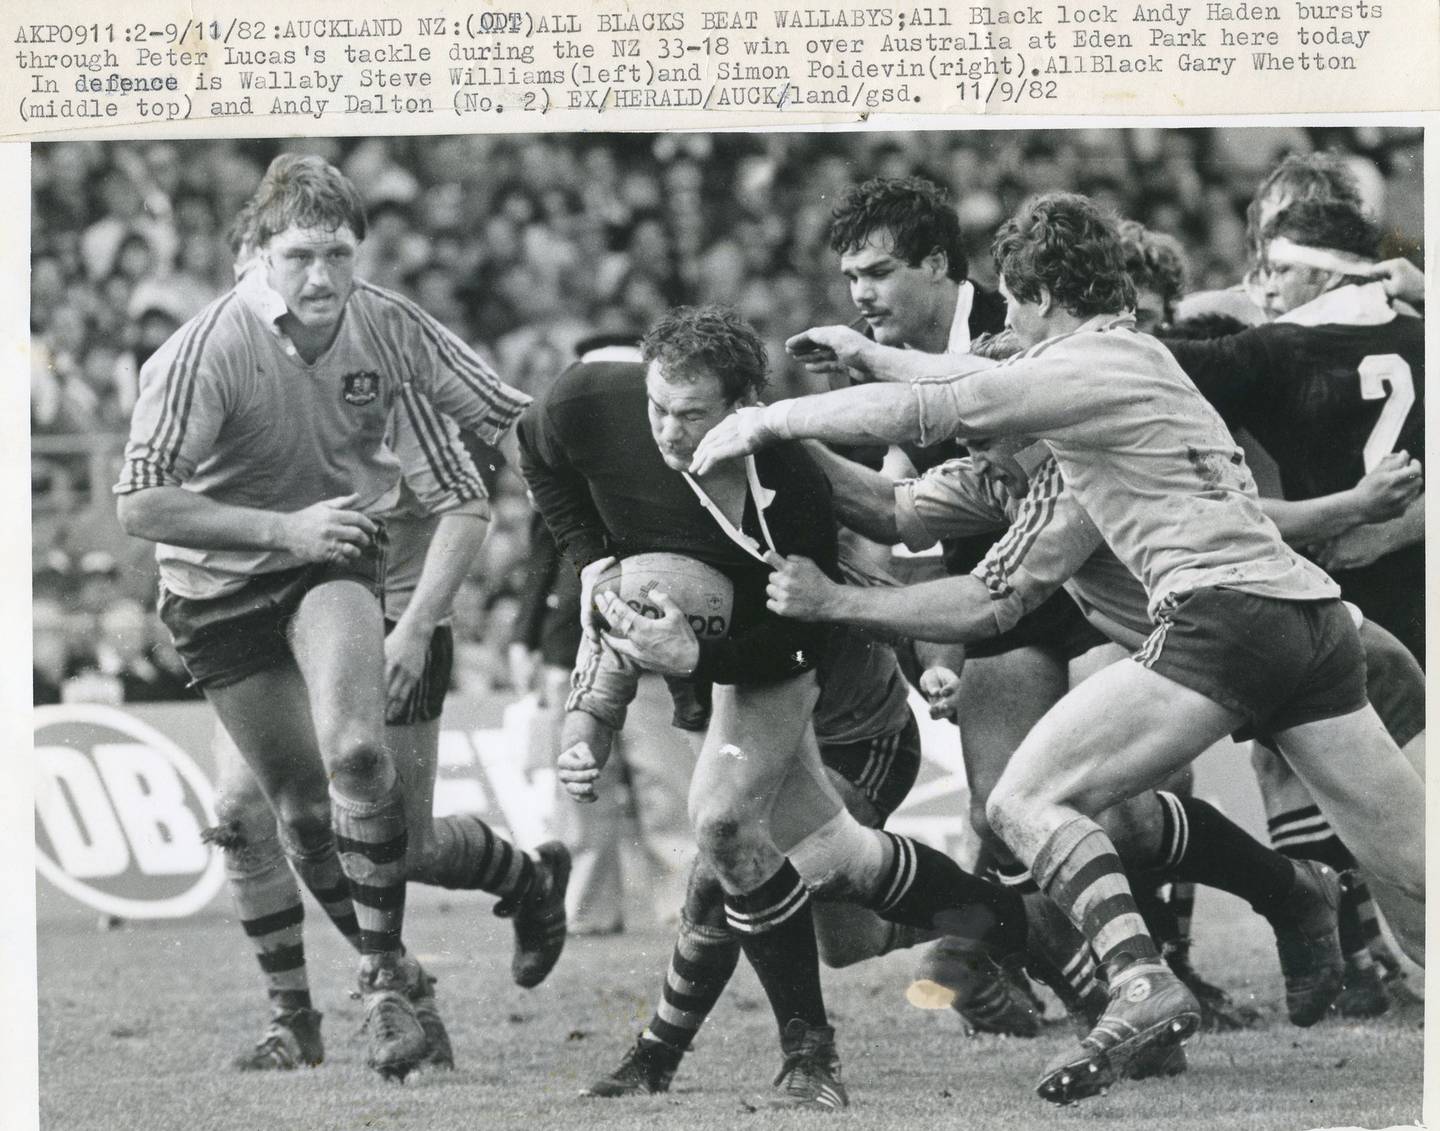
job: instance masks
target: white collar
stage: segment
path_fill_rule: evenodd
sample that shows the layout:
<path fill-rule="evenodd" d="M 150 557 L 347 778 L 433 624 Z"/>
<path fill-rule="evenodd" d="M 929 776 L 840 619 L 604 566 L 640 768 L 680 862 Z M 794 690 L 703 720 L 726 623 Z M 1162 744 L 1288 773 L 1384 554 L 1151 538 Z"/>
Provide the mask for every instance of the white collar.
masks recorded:
<path fill-rule="evenodd" d="M 283 336 L 278 323 L 288 310 L 284 298 L 268 284 L 262 260 L 257 255 L 240 272 L 235 288 L 237 294 L 254 314 L 277 336 Z"/>
<path fill-rule="evenodd" d="M 756 540 L 743 532 L 740 525 L 732 523 L 689 472 L 685 471 L 682 475 L 706 510 L 714 519 L 728 537 L 753 557 L 764 564 L 764 554 Z M 759 524 L 768 549 L 778 552 L 766 521 L 764 513 L 776 498 L 776 492 L 761 485 L 753 454 L 744 457 L 747 486 L 750 495 L 756 502 Z"/>
<path fill-rule="evenodd" d="M 1322 294 L 1316 298 L 1278 317 L 1275 321 L 1310 326 L 1333 324 L 1354 325 L 1383 325 L 1398 317 L 1386 296 L 1383 283 L 1378 281 L 1364 284 L 1348 284 Z"/>
<path fill-rule="evenodd" d="M 972 283 L 967 280 L 959 284 L 955 311 L 952 320 L 946 350 L 947 354 L 969 354 L 971 349 L 970 320 L 975 294 L 975 289 Z"/>

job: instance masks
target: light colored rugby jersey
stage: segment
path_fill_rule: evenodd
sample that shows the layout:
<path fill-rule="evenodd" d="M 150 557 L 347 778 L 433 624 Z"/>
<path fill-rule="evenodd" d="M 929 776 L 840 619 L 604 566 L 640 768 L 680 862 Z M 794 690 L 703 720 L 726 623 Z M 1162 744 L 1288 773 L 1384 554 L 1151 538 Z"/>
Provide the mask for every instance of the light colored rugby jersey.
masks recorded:
<path fill-rule="evenodd" d="M 1047 457 L 1031 472 L 1029 493 L 1020 501 L 974 469 L 969 459 L 951 461 L 933 468 L 922 477 L 895 484 L 896 515 L 899 531 L 906 544 L 918 549 L 947 537 L 996 532 L 996 543 L 971 572 L 987 586 L 996 635 L 1009 629 L 1063 585 L 1086 617 L 1103 635 L 1127 647 L 1139 648 L 1153 629 L 1143 586 L 1109 549 L 1095 524 L 1066 487 L 1054 457 Z"/>
<path fill-rule="evenodd" d="M 390 420 L 386 441 L 400 462 L 402 476 L 396 505 L 381 515 L 387 528 L 385 587 L 385 617 L 397 622 L 406 610 L 421 576 L 429 546 L 443 515 L 477 499 L 486 502 L 481 516 L 490 518 L 487 490 L 453 420 L 435 410 L 424 396 L 416 392 L 398 405 Z"/>
<path fill-rule="evenodd" d="M 396 505 L 400 464 L 383 440 L 395 404 L 412 407 L 417 394 L 487 442 L 495 443 L 530 401 L 526 395 L 504 384 L 465 344 L 406 298 L 357 280 L 334 343 L 313 365 L 306 364 L 277 327 L 285 303 L 254 270 L 169 338 L 143 368 L 117 495 L 157 486 L 181 486 L 222 503 L 289 513 L 331 497 L 356 496 L 356 509 L 379 515 Z M 278 551 L 197 549 L 159 544 L 156 553 L 164 586 L 179 596 L 204 600 L 235 591 L 251 576 L 301 565 L 292 555 Z M 423 431 L 428 459 L 442 458 L 434 433 Z"/>
<path fill-rule="evenodd" d="M 1065 481 L 1117 557 L 1144 584 L 1152 617 L 1184 593 L 1217 585 L 1279 599 L 1305 600 L 1338 597 L 1339 589 L 1324 572 L 1286 546 L 1274 524 L 1260 511 L 1255 483 L 1243 455 L 1221 419 L 1161 344 L 1135 332 L 1131 315 L 1093 317 L 1072 333 L 1051 338 L 994 367 L 965 375 L 917 380 L 909 386 L 918 404 L 921 443 L 931 444 L 948 437 L 1029 436 L 1045 440 L 1056 458 Z"/>

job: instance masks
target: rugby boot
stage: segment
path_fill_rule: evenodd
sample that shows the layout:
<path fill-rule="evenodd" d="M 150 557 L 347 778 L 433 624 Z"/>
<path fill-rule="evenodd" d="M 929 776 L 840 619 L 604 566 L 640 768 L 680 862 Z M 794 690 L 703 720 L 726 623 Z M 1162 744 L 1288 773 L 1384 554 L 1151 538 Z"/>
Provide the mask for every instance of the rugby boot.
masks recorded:
<path fill-rule="evenodd" d="M 1142 1080 L 1170 1078 L 1180 1075 L 1188 1070 L 1188 1059 L 1184 1045 L 1179 1044 L 1161 1045 L 1152 1046 L 1133 1057 L 1124 1075 L 1126 1079 L 1138 1081 Z"/>
<path fill-rule="evenodd" d="M 1023 991 L 1017 983 L 1023 977 L 1023 959 L 1017 956 L 1002 966 L 985 945 L 957 936 L 944 936 L 925 953 L 919 974 L 906 991 L 907 1000 L 916 1007 L 930 1009 L 951 1008 L 961 1015 L 970 1034 L 981 1033 L 1030 1037 L 1038 1035 L 1041 1023 L 1035 1000 L 1027 985 Z"/>
<path fill-rule="evenodd" d="M 1361 966 L 1353 959 L 1346 958 L 1342 990 L 1335 1003 L 1335 1011 L 1339 1016 L 1352 1019 L 1360 1019 L 1377 1017 L 1387 1012 L 1390 1006 L 1389 996 L 1382 981 L 1379 968 L 1372 963 Z"/>
<path fill-rule="evenodd" d="M 434 990 L 437 979 L 430 975 L 412 955 L 406 954 L 399 961 L 406 985 L 406 992 L 426 1039 L 427 1046 L 425 1054 L 418 1067 L 454 1069 L 455 1065 L 452 1045 L 445 1026 L 439 1013 Z"/>
<path fill-rule="evenodd" d="M 1165 957 L 1171 969 L 1185 984 L 1202 1006 L 1202 1030 L 1208 1032 L 1235 1031 L 1254 1027 L 1262 1020 L 1260 1011 L 1251 1006 L 1235 1002 L 1226 991 L 1204 979 L 1192 966 L 1187 949 L 1173 948 L 1166 946 Z"/>
<path fill-rule="evenodd" d="M 534 988 L 543 982 L 560 958 L 567 936 L 565 897 L 571 869 L 571 860 L 569 850 L 557 840 L 538 845 L 532 882 L 524 893 L 501 901 L 494 907 L 494 913 L 501 918 L 513 918 L 515 945 L 512 960 L 512 980 L 523 988 Z"/>
<path fill-rule="evenodd" d="M 1184 1041 L 1198 1029 L 1201 1017 L 1200 1005 L 1181 981 L 1164 964 L 1147 962 L 1131 964 L 1114 979 L 1105 1012 L 1096 1025 L 1081 1041 L 1079 1049 L 1070 1050 L 1050 1062 L 1037 1085 L 1037 1094 L 1051 1103 L 1066 1105 L 1104 1092 L 1117 1081 L 1131 1075 L 1138 1066 L 1155 1076 L 1154 1067 L 1164 1062 L 1162 1053 Z"/>
<path fill-rule="evenodd" d="M 848 1107 L 848 1096 L 840 1078 L 841 1070 L 834 1039 L 834 1029 L 830 1026 L 809 1027 L 802 1019 L 792 1018 L 786 1025 L 781 1036 L 783 1063 L 773 1082 L 774 1087 L 783 1087 L 783 1094 L 770 1102 L 771 1106 L 821 1111 L 837 1111 Z"/>
<path fill-rule="evenodd" d="M 586 1097 L 609 1098 L 666 1093 L 684 1054 L 663 1042 L 645 1039 L 642 1035 L 625 1054 L 617 1068 L 581 1090 L 580 1095 Z"/>
<path fill-rule="evenodd" d="M 1268 918 L 1275 933 L 1277 951 L 1285 983 L 1287 1011 L 1292 1024 L 1307 1028 L 1325 1016 L 1340 993 L 1343 981 L 1344 962 L 1338 938 L 1338 910 L 1341 888 L 1338 874 L 1328 867 L 1313 861 L 1297 859 L 1293 861 L 1296 875 L 1294 888 Z"/>
<path fill-rule="evenodd" d="M 428 1051 L 426 1036 L 409 996 L 405 975 L 398 961 L 382 955 L 362 955 L 358 991 L 364 1015 L 363 1027 L 368 1039 L 366 1065 L 385 1078 L 403 1082 L 407 1075 L 422 1062 Z"/>
<path fill-rule="evenodd" d="M 241 1071 L 292 1070 L 301 1067 L 315 1067 L 322 1063 L 324 1055 L 320 1026 L 322 1014 L 314 1009 L 298 1008 L 273 1012 L 261 1038 L 252 1049 L 233 1060 L 233 1067 Z"/>

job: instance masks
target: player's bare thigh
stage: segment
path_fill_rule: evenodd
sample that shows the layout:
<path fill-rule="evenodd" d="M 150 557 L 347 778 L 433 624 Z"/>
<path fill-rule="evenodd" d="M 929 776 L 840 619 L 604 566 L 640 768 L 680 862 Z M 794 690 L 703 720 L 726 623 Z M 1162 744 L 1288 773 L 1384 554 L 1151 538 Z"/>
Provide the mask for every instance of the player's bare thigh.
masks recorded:
<path fill-rule="evenodd" d="M 691 784 L 688 811 L 698 847 L 708 858 L 729 891 L 745 891 L 762 882 L 778 868 L 783 859 L 770 840 L 769 819 L 771 804 L 794 763 L 801 736 L 810 725 L 818 689 L 813 674 L 808 673 L 790 680 L 758 688 L 716 686 L 711 720 Z"/>
<path fill-rule="evenodd" d="M 967 779 L 973 796 L 983 802 L 1002 774 L 1014 752 L 1034 726 L 1069 689 L 1069 674 L 1065 663 L 1040 647 L 1019 647 L 995 655 L 968 659 L 961 675 L 958 714 Z"/>
<path fill-rule="evenodd" d="M 1105 669 L 1075 688 L 1038 722 L 1017 751 L 991 795 L 988 813 L 993 827 L 1022 859 L 1031 859 L 1053 830 L 1078 811 L 1091 816 L 1123 799 L 1149 789 L 1241 724 L 1241 715 L 1128 659 Z"/>
<path fill-rule="evenodd" d="M 235 683 L 206 689 L 206 696 L 217 715 L 223 729 L 238 750 L 281 822 L 290 825 L 293 833 L 303 844 L 307 830 L 319 835 L 329 828 L 328 785 L 311 718 L 308 690 L 297 666 L 288 661 L 255 673 Z"/>
<path fill-rule="evenodd" d="M 317 745 L 338 788 L 355 798 L 374 799 L 389 791 L 395 776 L 383 739 L 383 625 L 379 601 L 366 587 L 354 581 L 340 580 L 318 585 L 304 596 L 290 624 L 291 649 L 307 685 Z"/>

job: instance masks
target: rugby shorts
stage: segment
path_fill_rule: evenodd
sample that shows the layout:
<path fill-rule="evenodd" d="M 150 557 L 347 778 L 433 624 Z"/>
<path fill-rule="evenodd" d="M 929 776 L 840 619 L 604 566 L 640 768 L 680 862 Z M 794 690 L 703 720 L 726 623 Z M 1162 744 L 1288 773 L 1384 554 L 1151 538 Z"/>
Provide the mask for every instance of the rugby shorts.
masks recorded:
<path fill-rule="evenodd" d="M 1348 610 L 1338 598 L 1302 601 L 1270 598 L 1221 587 L 1199 589 L 1167 604 L 1153 633 L 1132 658 L 1138 663 L 1243 716 L 1244 724 L 1235 734 L 1237 740 L 1281 732 L 1296 726 L 1349 714 L 1366 706 L 1366 664 L 1358 633 Z"/>
<path fill-rule="evenodd" d="M 392 714 L 387 712 L 386 726 L 416 725 L 440 719 L 452 676 L 454 656 L 453 630 L 449 624 L 437 626 L 431 636 L 423 669 L 415 686 L 399 710 Z M 397 623 L 386 618 L 385 630 L 387 637 Z"/>
<path fill-rule="evenodd" d="M 824 765 L 838 774 L 863 794 L 875 806 L 881 824 L 902 804 L 917 779 L 921 760 L 921 739 L 918 723 L 911 711 L 904 726 L 900 730 L 858 742 L 838 744 L 820 743 L 821 759 Z"/>
<path fill-rule="evenodd" d="M 358 582 L 383 602 L 385 563 L 384 528 L 354 562 L 316 563 L 256 575 L 237 590 L 211 599 L 188 599 L 161 588 L 157 611 L 191 677 L 192 685 L 206 690 L 231 686 L 254 674 L 292 661 L 288 637 L 289 624 L 305 595 L 321 584 L 342 580 Z"/>
<path fill-rule="evenodd" d="M 571 689 L 564 708 L 568 712 L 577 710 L 591 715 L 617 733 L 623 728 L 628 707 L 635 697 L 643 669 L 608 645 L 603 639 L 592 641 L 582 635 L 571 678 Z M 687 678 L 665 676 L 673 703 L 672 725 L 686 731 L 703 731 L 708 727 L 711 705 L 711 686 L 708 681 L 697 681 Z"/>

